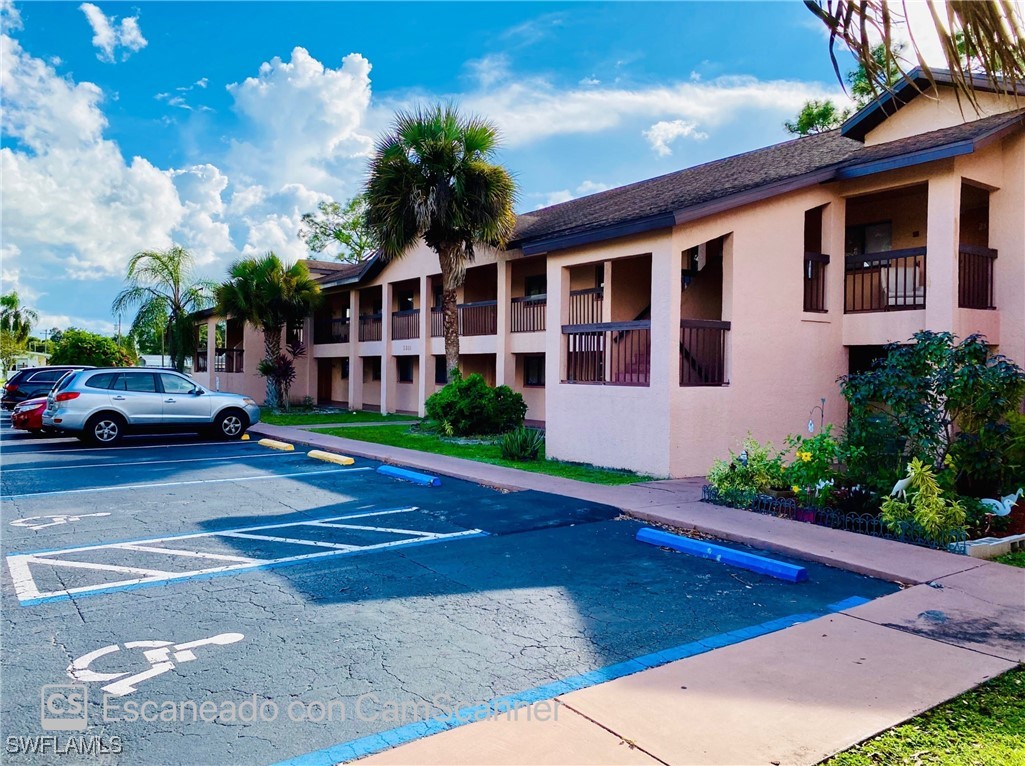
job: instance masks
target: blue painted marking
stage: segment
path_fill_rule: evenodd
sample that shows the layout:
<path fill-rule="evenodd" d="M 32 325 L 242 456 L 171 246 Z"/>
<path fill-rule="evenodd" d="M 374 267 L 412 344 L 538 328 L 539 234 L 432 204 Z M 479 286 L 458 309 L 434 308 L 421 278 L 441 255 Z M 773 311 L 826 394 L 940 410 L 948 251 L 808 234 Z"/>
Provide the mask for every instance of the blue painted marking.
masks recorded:
<path fill-rule="evenodd" d="M 422 485 L 436 487 L 441 486 L 441 479 L 437 477 L 389 465 L 383 465 L 377 468 L 378 473 Z"/>
<path fill-rule="evenodd" d="M 801 613 L 721 634 L 658 652 L 634 658 L 600 669 L 497 698 L 485 703 L 456 710 L 447 715 L 413 723 L 301 755 L 278 763 L 272 766 L 333 766 L 362 758 L 424 737 L 471 723 L 491 714 L 497 715 L 536 703 L 553 699 L 561 695 L 663 665 L 717 648 L 742 642 L 748 638 L 773 632 L 838 611 L 837 606 L 870 601 L 857 596 L 827 606 L 821 613 Z"/>
<path fill-rule="evenodd" d="M 637 532 L 636 539 L 649 544 L 668 547 L 681 552 L 733 566 L 793 583 L 801 582 L 809 579 L 806 568 L 704 541 L 673 534 L 650 528 L 643 528 Z"/>
<path fill-rule="evenodd" d="M 830 604 L 828 608 L 832 611 L 837 612 L 856 607 L 870 602 L 872 600 L 857 596 L 853 596 L 846 599 Z"/>
<path fill-rule="evenodd" d="M 302 564 L 313 565 L 326 561 L 332 561 L 340 557 L 353 557 L 457 540 L 473 539 L 490 535 L 485 531 L 455 537 L 423 540 L 383 549 L 340 551 L 310 559 L 276 561 L 222 571 L 176 576 L 154 581 L 146 581 L 124 585 L 115 585 L 71 594 L 65 593 L 20 601 L 21 605 L 25 607 L 48 603 L 75 599 L 151 587 L 156 587 L 191 580 L 203 580 L 259 570 L 266 570 Z"/>

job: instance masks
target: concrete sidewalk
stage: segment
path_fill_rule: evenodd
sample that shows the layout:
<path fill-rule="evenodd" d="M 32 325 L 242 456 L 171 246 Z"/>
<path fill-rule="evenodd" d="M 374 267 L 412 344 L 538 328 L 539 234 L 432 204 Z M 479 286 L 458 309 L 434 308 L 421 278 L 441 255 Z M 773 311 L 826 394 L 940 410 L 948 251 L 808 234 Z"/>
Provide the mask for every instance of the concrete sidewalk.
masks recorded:
<path fill-rule="evenodd" d="M 556 697 L 558 717 L 526 714 L 466 725 L 372 756 L 366 762 L 386 764 L 570 764 L 613 763 L 715 764 L 812 764 L 946 700 L 1025 661 L 1025 570 L 885 540 L 699 503 L 700 481 L 685 480 L 608 487 L 260 423 L 252 432 L 323 449 L 400 464 L 511 490 L 532 489 L 614 505 L 639 518 L 824 563 L 908 585 L 899 593 L 774 633 Z"/>

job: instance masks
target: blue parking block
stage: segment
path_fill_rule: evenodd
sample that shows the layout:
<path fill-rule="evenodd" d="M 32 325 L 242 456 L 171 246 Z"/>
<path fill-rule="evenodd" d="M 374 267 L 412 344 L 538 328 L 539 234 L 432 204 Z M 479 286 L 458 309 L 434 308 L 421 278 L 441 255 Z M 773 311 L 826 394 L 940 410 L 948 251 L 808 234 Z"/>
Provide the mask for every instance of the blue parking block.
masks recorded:
<path fill-rule="evenodd" d="M 441 486 L 441 479 L 437 477 L 394 466 L 386 465 L 382 465 L 376 470 L 380 474 L 426 486 L 436 487 Z"/>
<path fill-rule="evenodd" d="M 803 582 L 809 578 L 806 568 L 746 552 L 707 542 L 648 528 L 642 528 L 636 535 L 636 540 L 654 545 L 667 547 L 680 552 L 723 563 L 793 583 Z"/>

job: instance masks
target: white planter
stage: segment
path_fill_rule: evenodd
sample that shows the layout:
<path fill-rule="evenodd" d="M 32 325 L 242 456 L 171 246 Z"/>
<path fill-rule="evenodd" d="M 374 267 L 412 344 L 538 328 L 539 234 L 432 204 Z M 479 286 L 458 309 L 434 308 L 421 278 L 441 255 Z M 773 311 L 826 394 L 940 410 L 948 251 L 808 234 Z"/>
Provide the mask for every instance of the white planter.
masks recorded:
<path fill-rule="evenodd" d="M 1025 550 L 1025 533 L 1003 537 L 988 537 L 966 542 L 966 551 L 968 555 L 977 558 L 990 560 L 1002 555 L 1019 550 Z"/>

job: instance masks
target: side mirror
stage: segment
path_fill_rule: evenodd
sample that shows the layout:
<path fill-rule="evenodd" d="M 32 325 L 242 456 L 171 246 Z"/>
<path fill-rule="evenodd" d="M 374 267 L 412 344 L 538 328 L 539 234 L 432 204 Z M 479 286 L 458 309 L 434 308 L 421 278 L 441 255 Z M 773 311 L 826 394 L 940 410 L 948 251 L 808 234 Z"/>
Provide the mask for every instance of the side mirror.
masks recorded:
<path fill-rule="evenodd" d="M 199 387 L 197 387 L 192 390 L 192 395 L 198 396 L 204 394 L 205 390 Z"/>

